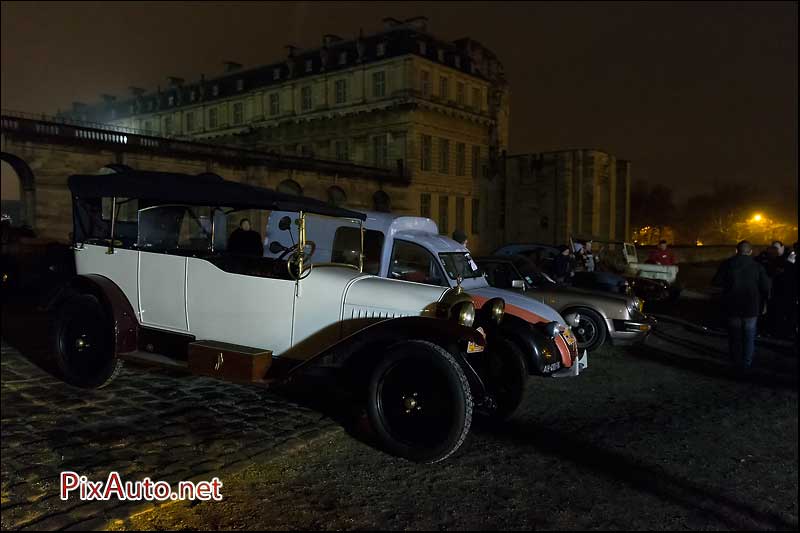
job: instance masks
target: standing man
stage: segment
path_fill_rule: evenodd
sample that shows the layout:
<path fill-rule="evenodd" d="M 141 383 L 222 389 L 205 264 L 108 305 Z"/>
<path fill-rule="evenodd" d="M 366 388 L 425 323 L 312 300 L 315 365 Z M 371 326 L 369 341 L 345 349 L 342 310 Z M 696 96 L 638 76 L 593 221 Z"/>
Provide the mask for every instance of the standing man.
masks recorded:
<path fill-rule="evenodd" d="M 737 246 L 737 254 L 722 263 L 713 279 L 712 284 L 723 288 L 722 303 L 727 319 L 730 355 L 736 365 L 745 372 L 751 367 L 754 353 L 757 318 L 761 312 L 770 292 L 770 281 L 763 267 L 752 258 L 752 245 L 747 241 L 741 241 Z"/>
<path fill-rule="evenodd" d="M 458 243 L 462 245 L 466 248 L 467 246 L 467 236 L 464 231 L 456 228 L 452 235 L 453 240 L 457 241 Z"/>
<path fill-rule="evenodd" d="M 262 256 L 264 252 L 260 234 L 256 231 L 252 230 L 249 219 L 244 218 L 240 222 L 239 226 L 229 237 L 227 249 L 229 253 L 241 255 Z"/>
<path fill-rule="evenodd" d="M 554 261 L 554 272 L 557 283 L 564 283 L 569 281 L 573 274 L 572 269 L 570 253 L 570 247 L 563 245 L 559 247 L 559 252 Z"/>
<path fill-rule="evenodd" d="M 663 265 L 673 265 L 676 263 L 674 254 L 671 250 L 667 248 L 667 241 L 662 239 L 659 243 L 657 249 L 651 251 L 647 263 Z"/>

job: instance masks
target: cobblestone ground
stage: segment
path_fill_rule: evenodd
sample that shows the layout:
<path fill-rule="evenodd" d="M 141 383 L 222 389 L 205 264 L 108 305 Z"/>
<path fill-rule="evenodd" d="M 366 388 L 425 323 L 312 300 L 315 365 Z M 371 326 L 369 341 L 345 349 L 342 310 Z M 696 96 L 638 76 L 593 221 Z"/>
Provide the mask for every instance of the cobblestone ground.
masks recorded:
<path fill-rule="evenodd" d="M 128 516 L 149 506 L 112 500 L 107 502 L 83 502 L 75 498 L 63 502 L 59 496 L 59 473 L 69 469 L 96 481 L 105 480 L 110 471 L 118 471 L 124 481 L 149 478 L 174 483 L 181 480 L 209 480 L 216 476 L 225 482 L 224 473 L 243 468 L 259 458 L 307 444 L 341 427 L 314 411 L 290 403 L 275 394 L 259 388 L 226 384 L 210 379 L 130 366 L 108 387 L 98 391 L 73 388 L 46 373 L 3 340 L 2 347 L 2 529 L 101 528 L 109 519 Z"/>

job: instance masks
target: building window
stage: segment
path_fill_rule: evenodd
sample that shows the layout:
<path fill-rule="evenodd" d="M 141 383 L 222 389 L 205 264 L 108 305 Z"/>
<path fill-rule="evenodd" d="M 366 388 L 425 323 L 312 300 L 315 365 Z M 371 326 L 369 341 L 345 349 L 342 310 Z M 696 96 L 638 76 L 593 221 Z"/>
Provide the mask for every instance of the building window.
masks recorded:
<path fill-rule="evenodd" d="M 454 59 L 454 63 L 456 68 L 461 68 L 461 57 L 459 56 L 455 56 Z"/>
<path fill-rule="evenodd" d="M 154 103 L 151 99 L 149 102 L 148 100 L 148 111 L 152 111 L 154 108 Z"/>
<path fill-rule="evenodd" d="M 376 191 L 373 196 L 374 210 L 380 212 L 390 212 L 391 208 L 391 201 L 389 196 L 386 192 L 382 191 Z"/>
<path fill-rule="evenodd" d="M 450 147 L 449 140 L 445 139 L 440 139 L 439 142 L 440 153 L 439 154 L 439 173 L 449 173 L 449 153 Z"/>
<path fill-rule="evenodd" d="M 339 65 L 346 65 L 347 61 L 347 53 L 346 51 L 342 51 L 339 55 Z"/>
<path fill-rule="evenodd" d="M 166 135 L 171 135 L 173 132 L 173 123 L 171 115 L 164 118 L 164 130 Z"/>
<path fill-rule="evenodd" d="M 418 44 L 419 53 L 424 56 L 427 55 L 427 43 L 423 41 L 419 41 Z"/>
<path fill-rule="evenodd" d="M 336 140 L 334 143 L 335 159 L 342 161 L 348 161 L 349 159 L 348 144 L 347 140 Z"/>
<path fill-rule="evenodd" d="M 458 82 L 457 85 L 457 96 L 456 100 L 459 105 L 464 105 L 465 103 L 465 84 L 462 82 Z"/>
<path fill-rule="evenodd" d="M 195 117 L 193 112 L 190 112 L 186 114 L 186 128 L 187 132 L 189 132 L 194 131 L 195 127 L 194 119 Z"/>
<path fill-rule="evenodd" d="M 152 135 L 153 132 L 152 127 L 152 122 L 148 120 L 144 122 L 144 128 L 146 136 L 147 135 Z"/>
<path fill-rule="evenodd" d="M 110 115 L 112 120 L 116 119 L 116 109 L 112 109 Z"/>
<path fill-rule="evenodd" d="M 422 193 L 420 197 L 420 216 L 422 217 L 431 218 L 431 195 L 427 193 Z"/>
<path fill-rule="evenodd" d="M 281 193 L 288 194 L 296 196 L 302 196 L 303 192 L 302 188 L 298 183 L 293 180 L 288 179 L 281 182 L 277 187 L 277 191 Z"/>
<path fill-rule="evenodd" d="M 233 106 L 233 123 L 238 125 L 243 123 L 243 103 L 235 103 Z"/>
<path fill-rule="evenodd" d="M 473 107 L 474 107 L 479 110 L 481 109 L 481 89 L 479 88 L 473 88 L 473 92 L 472 103 Z"/>
<path fill-rule="evenodd" d="M 442 49 L 438 49 L 437 51 L 438 59 L 440 62 L 444 62 L 445 60 L 445 51 Z"/>
<path fill-rule="evenodd" d="M 335 104 L 344 104 L 347 100 L 347 80 L 337 80 L 335 83 Z"/>
<path fill-rule="evenodd" d="M 271 93 L 269 97 L 270 107 L 270 115 L 274 116 L 280 114 L 280 104 L 279 93 Z"/>
<path fill-rule="evenodd" d="M 439 198 L 439 233 L 444 235 L 449 233 L 449 228 L 448 230 L 449 222 L 448 218 L 449 212 L 449 197 L 446 195 L 440 195 Z"/>
<path fill-rule="evenodd" d="M 309 73 L 313 71 L 313 60 L 311 59 L 307 59 L 305 62 L 305 72 Z"/>
<path fill-rule="evenodd" d="M 242 91 L 244 88 L 244 80 L 242 79 L 238 79 L 236 83 L 237 91 Z"/>
<path fill-rule="evenodd" d="M 304 157 L 313 157 L 313 150 L 311 146 L 306 144 L 301 144 L 300 147 L 300 154 Z"/>
<path fill-rule="evenodd" d="M 273 68 L 273 80 L 278 80 L 280 79 L 281 71 L 280 67 L 275 67 L 277 68 Z"/>
<path fill-rule="evenodd" d="M 387 135 L 380 135 L 372 138 L 373 158 L 373 162 L 376 167 L 386 168 L 388 163 L 387 158 Z"/>
<path fill-rule="evenodd" d="M 455 230 L 465 231 L 465 201 L 464 197 L 456 197 L 456 215 Z"/>
<path fill-rule="evenodd" d="M 386 85 L 385 72 L 383 71 L 373 73 L 372 77 L 373 85 L 373 97 L 384 97 L 386 90 Z"/>
<path fill-rule="evenodd" d="M 190 93 L 190 101 L 193 102 L 196 100 L 197 95 L 195 90 L 191 90 Z"/>
<path fill-rule="evenodd" d="M 347 199 L 346 194 L 343 189 L 337 186 L 330 186 L 327 191 L 328 203 L 333 206 L 341 207 L 345 204 Z"/>
<path fill-rule="evenodd" d="M 421 170 L 426 171 L 431 170 L 432 166 L 432 140 L 431 136 L 427 135 L 421 135 Z"/>
<path fill-rule="evenodd" d="M 312 109 L 312 89 L 309 85 L 301 89 L 301 103 L 303 111 L 308 111 Z"/>
<path fill-rule="evenodd" d="M 426 70 L 420 70 L 420 91 L 422 95 L 427 97 L 430 93 L 430 72 Z"/>
<path fill-rule="evenodd" d="M 219 94 L 219 86 L 218 84 L 214 84 L 212 88 L 212 95 L 214 96 L 218 96 Z"/>
<path fill-rule="evenodd" d="M 441 77 L 440 80 L 439 95 L 441 98 L 446 100 L 449 99 L 449 81 L 447 77 Z"/>
<path fill-rule="evenodd" d="M 465 176 L 466 172 L 465 167 L 466 167 L 465 156 L 465 143 L 456 143 L 456 176 Z"/>
<path fill-rule="evenodd" d="M 480 204 L 479 199 L 472 199 L 471 222 L 471 232 L 474 236 L 479 234 L 479 224 Z"/>
<path fill-rule="evenodd" d="M 380 57 L 385 55 L 386 51 L 386 43 L 382 42 L 377 44 L 376 51 L 376 55 Z"/>
<path fill-rule="evenodd" d="M 172 95 L 171 94 L 168 98 L 168 105 L 170 106 L 174 106 L 175 100 L 174 96 Z"/>
<path fill-rule="evenodd" d="M 471 175 L 474 179 L 480 177 L 479 173 L 480 161 L 480 146 L 472 146 L 472 164 Z"/>

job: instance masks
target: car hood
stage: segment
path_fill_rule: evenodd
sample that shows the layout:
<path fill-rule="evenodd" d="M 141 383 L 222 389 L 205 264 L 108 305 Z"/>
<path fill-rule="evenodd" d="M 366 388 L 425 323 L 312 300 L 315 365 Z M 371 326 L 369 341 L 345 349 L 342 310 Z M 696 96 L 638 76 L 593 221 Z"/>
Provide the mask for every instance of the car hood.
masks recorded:
<path fill-rule="evenodd" d="M 481 299 L 489 299 L 499 297 L 505 301 L 507 310 L 510 314 L 515 314 L 510 306 L 513 306 L 533 314 L 539 317 L 545 321 L 555 321 L 562 325 L 566 325 L 565 321 L 557 311 L 551 307 L 530 297 L 508 290 L 495 288 L 489 287 L 467 289 L 468 293 Z M 527 318 L 522 315 L 521 318 Z"/>
<path fill-rule="evenodd" d="M 564 286 L 556 287 L 538 287 L 533 289 L 529 289 L 526 295 L 533 298 L 537 295 L 550 295 L 556 297 L 572 299 L 583 299 L 600 303 L 615 303 L 627 307 L 629 303 L 632 303 L 632 299 L 624 295 L 615 294 L 610 292 Z"/>

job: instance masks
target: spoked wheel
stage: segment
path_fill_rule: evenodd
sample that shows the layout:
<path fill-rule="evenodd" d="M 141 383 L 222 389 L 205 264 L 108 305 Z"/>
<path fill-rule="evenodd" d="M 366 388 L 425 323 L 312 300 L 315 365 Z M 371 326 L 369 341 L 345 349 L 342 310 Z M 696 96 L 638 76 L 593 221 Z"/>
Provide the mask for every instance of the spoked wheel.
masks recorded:
<path fill-rule="evenodd" d="M 373 372 L 369 383 L 367 411 L 371 423 L 382 445 L 391 453 L 416 462 L 433 463 L 443 460 L 456 451 L 464 441 L 471 425 L 473 401 L 466 375 L 451 354 L 435 344 L 425 341 L 404 341 L 392 346 Z"/>
<path fill-rule="evenodd" d="M 66 382 L 79 387 L 90 388 L 100 388 L 109 384 L 121 370 L 122 361 L 116 358 L 113 342 L 113 327 L 110 320 L 95 297 L 88 295 L 80 295 L 69 298 L 60 308 L 56 319 L 53 338 L 56 360 Z"/>
<path fill-rule="evenodd" d="M 500 422 L 511 418 L 523 400 L 528 377 L 528 373 L 523 354 L 515 343 L 505 338 L 499 338 L 494 341 L 496 348 L 487 354 L 487 376 L 485 382 L 494 403 L 494 407 L 488 407 L 480 411 L 489 420 Z"/>
<path fill-rule="evenodd" d="M 573 328 L 573 332 L 576 338 L 579 350 L 583 350 L 592 351 L 600 346 L 605 342 L 607 333 L 605 323 L 602 317 L 594 311 L 587 309 L 580 309 L 578 312 L 579 316 L 578 325 Z"/>

